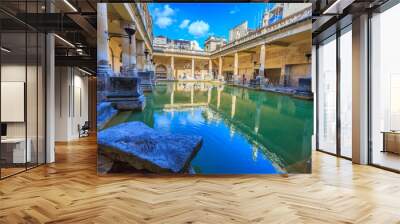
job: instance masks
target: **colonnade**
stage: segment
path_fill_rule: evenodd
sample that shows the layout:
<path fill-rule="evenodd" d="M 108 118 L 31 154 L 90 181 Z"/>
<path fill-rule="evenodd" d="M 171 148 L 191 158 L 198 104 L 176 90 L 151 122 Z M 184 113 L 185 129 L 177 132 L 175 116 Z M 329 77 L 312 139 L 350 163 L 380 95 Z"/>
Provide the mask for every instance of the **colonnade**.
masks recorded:
<path fill-rule="evenodd" d="M 189 74 L 191 78 L 195 78 L 195 70 L 196 60 L 208 60 L 208 73 L 211 77 L 212 75 L 212 70 L 213 68 L 211 59 L 199 59 L 192 57 L 187 58 L 179 56 L 179 58 L 183 58 L 187 59 L 189 58 L 190 62 L 190 74 Z M 170 58 L 170 62 L 169 69 L 170 67 L 169 76 L 170 76 L 169 79 L 176 79 L 177 72 L 176 61 L 177 56 L 169 56 Z M 206 78 L 202 72 L 201 76 L 201 80 L 203 80 Z"/>
<path fill-rule="evenodd" d="M 121 70 L 122 75 L 137 76 L 137 70 L 142 71 L 150 71 L 155 70 L 151 60 L 152 57 L 147 49 L 144 40 L 137 39 L 136 25 L 135 21 L 120 21 L 120 36 L 115 37 L 120 39 L 121 43 L 121 63 L 122 61 Z M 96 6 L 98 7 L 97 30 L 97 59 L 98 65 L 108 66 L 107 70 L 108 75 L 111 73 L 110 64 L 111 59 L 109 54 L 110 40 L 113 36 L 108 32 L 109 26 L 107 7 L 107 3 L 100 3 Z"/>
<path fill-rule="evenodd" d="M 158 57 L 165 57 L 169 58 L 166 66 L 169 67 L 168 76 L 169 79 L 177 79 L 177 58 L 191 61 L 186 65 L 190 65 L 190 70 L 188 75 L 194 79 L 196 70 L 195 69 L 198 60 L 207 60 L 208 69 L 204 69 L 208 76 L 212 79 L 224 80 L 224 67 L 225 63 L 227 63 L 225 58 L 232 57 L 232 52 L 231 54 L 220 56 L 213 58 L 211 56 L 203 58 L 199 58 L 194 56 L 175 55 L 158 55 Z M 259 54 L 254 58 L 257 58 L 259 62 L 257 66 L 255 65 L 253 61 L 250 62 L 252 67 L 255 72 L 257 68 L 258 69 L 256 76 L 264 77 L 266 54 L 266 45 L 262 44 L 259 48 Z M 239 73 L 239 67 L 242 62 L 238 59 L 241 53 L 240 51 L 233 52 L 233 80 L 238 81 L 241 77 Z M 213 61 L 217 60 L 217 66 L 215 72 L 214 71 Z M 200 78 L 201 80 L 205 80 L 206 78 L 203 71 Z M 164 62 L 159 64 L 165 64 L 165 59 Z"/>

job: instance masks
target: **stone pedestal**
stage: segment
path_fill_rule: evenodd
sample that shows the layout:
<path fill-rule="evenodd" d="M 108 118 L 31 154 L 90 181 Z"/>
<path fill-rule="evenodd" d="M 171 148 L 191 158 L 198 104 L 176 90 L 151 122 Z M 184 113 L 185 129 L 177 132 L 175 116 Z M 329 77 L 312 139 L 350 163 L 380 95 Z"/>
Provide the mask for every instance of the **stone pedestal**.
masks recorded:
<path fill-rule="evenodd" d="M 122 76 L 127 77 L 138 77 L 138 72 L 135 65 L 131 65 L 130 67 L 125 69 L 125 70 L 122 74 Z"/>
<path fill-rule="evenodd" d="M 141 80 L 141 88 L 146 92 L 151 92 L 153 90 L 154 82 L 154 80 L 153 82 L 155 76 L 154 71 L 144 71 L 142 72 L 138 72 L 138 76 Z"/>
<path fill-rule="evenodd" d="M 259 75 L 257 76 L 256 77 L 257 85 L 261 85 L 261 87 L 264 83 L 265 85 L 265 77 L 263 75 Z"/>
<path fill-rule="evenodd" d="M 114 76 L 109 78 L 109 90 L 107 91 L 106 98 L 107 101 L 112 103 L 114 108 L 121 110 L 143 110 L 145 106 L 145 99 L 142 92 L 140 84 L 141 80 L 137 77 L 118 77 Z"/>
<path fill-rule="evenodd" d="M 108 82 L 110 75 L 111 77 L 113 73 L 106 61 L 98 64 L 97 69 L 97 102 L 102 102 L 106 100 L 106 92 L 108 89 Z"/>

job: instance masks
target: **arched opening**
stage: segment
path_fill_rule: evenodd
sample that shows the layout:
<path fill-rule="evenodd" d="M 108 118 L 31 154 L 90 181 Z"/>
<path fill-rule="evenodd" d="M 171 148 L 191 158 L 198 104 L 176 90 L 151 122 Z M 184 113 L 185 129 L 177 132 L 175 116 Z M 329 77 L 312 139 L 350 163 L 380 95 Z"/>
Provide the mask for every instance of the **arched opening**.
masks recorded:
<path fill-rule="evenodd" d="M 164 65 L 160 64 L 156 66 L 156 79 L 158 80 L 163 79 L 167 79 L 167 67 Z"/>

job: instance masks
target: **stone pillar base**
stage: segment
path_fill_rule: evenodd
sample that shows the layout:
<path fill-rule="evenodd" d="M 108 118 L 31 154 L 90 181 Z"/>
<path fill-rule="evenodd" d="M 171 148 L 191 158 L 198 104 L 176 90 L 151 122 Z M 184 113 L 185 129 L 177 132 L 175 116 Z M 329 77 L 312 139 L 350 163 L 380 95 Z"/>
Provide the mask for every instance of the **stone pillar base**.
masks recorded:
<path fill-rule="evenodd" d="M 108 80 L 113 74 L 113 72 L 106 61 L 101 61 L 97 67 L 97 102 L 99 102 L 99 103 L 106 100 L 106 91 L 108 90 L 109 86 Z"/>
<path fill-rule="evenodd" d="M 145 101 L 141 87 L 141 82 L 140 78 L 136 77 L 118 77 L 114 76 L 109 78 L 109 82 L 110 86 L 109 90 L 106 93 L 106 100 L 112 103 L 113 107 L 119 110 L 143 110 L 145 105 Z"/>
<path fill-rule="evenodd" d="M 147 71 L 143 72 L 138 72 L 138 76 L 141 80 L 141 88 L 146 92 L 151 92 L 153 90 L 154 84 L 154 75 L 155 77 L 154 71 Z"/>
<path fill-rule="evenodd" d="M 119 99 L 114 99 L 112 102 L 113 107 L 118 110 L 121 111 L 143 111 L 145 107 L 146 104 L 145 97 L 142 95 L 138 97 L 134 97 Z"/>
<path fill-rule="evenodd" d="M 256 76 L 257 83 L 258 85 L 262 85 L 265 84 L 265 79 L 264 75 L 260 75 Z"/>

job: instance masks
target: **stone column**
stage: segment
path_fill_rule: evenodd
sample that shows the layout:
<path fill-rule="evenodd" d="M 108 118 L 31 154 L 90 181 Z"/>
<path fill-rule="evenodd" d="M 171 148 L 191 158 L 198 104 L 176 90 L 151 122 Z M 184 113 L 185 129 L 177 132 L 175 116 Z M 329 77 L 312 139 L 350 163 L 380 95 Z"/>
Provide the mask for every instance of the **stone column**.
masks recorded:
<path fill-rule="evenodd" d="M 131 36 L 130 49 L 130 55 L 129 66 L 129 70 L 135 71 L 136 72 L 137 61 L 136 44 L 136 33 Z M 137 73 L 134 75 L 137 76 Z"/>
<path fill-rule="evenodd" d="M 98 15 L 97 18 L 97 63 L 103 65 L 108 65 L 109 56 L 108 53 L 109 46 L 108 39 L 109 38 L 108 31 L 108 27 L 107 8 L 107 4 L 105 3 L 98 3 L 97 6 Z"/>
<path fill-rule="evenodd" d="M 108 30 L 107 3 L 100 3 L 96 5 L 98 14 L 97 19 L 97 92 L 98 90 L 97 97 L 97 102 L 101 103 L 100 102 L 105 100 L 105 94 L 108 87 L 108 79 L 113 73 L 109 65 L 109 53 L 108 55 L 109 45 L 108 39 L 109 37 Z"/>
<path fill-rule="evenodd" d="M 209 71 L 208 74 L 209 72 L 209 77 L 213 77 L 212 70 L 212 61 L 210 58 L 208 63 L 209 65 Z"/>
<path fill-rule="evenodd" d="M 195 74 L 195 65 L 194 58 L 192 58 L 191 71 L 191 75 L 194 80 Z"/>
<path fill-rule="evenodd" d="M 238 80 L 239 75 L 238 72 L 238 62 L 239 64 L 238 59 L 238 52 L 235 52 L 234 57 L 234 74 L 232 75 L 234 75 L 233 79 L 234 77 L 234 81 Z"/>
<path fill-rule="evenodd" d="M 175 77 L 175 63 L 174 56 L 171 56 L 171 75 L 170 79 L 174 79 Z"/>
<path fill-rule="evenodd" d="M 151 67 L 150 66 L 150 59 L 151 57 L 149 52 L 147 55 L 145 53 L 144 58 L 144 70 L 146 71 L 150 71 Z"/>
<path fill-rule="evenodd" d="M 127 37 L 123 37 L 122 39 L 121 37 L 122 57 L 122 72 L 125 77 L 129 67 L 131 54 L 130 49 L 130 45 L 129 40 Z M 124 35 L 125 33 L 124 28 L 129 24 L 126 22 L 122 22 L 121 25 L 121 30 Z"/>
<path fill-rule="evenodd" d="M 136 68 L 136 37 L 135 33 L 131 36 L 122 38 L 122 70 L 123 76 L 134 77 L 138 77 L 138 76 Z M 136 29 L 133 23 L 127 22 L 122 22 L 121 25 L 121 33 L 126 34 L 125 28 L 131 28 Z"/>
<path fill-rule="evenodd" d="M 260 61 L 259 74 L 257 75 L 264 77 L 265 63 L 265 44 L 263 44 L 261 45 L 260 54 Z"/>
<path fill-rule="evenodd" d="M 285 84 L 286 68 L 286 60 L 285 56 L 282 56 L 281 61 L 281 72 L 279 82 L 279 84 L 283 86 L 287 84 L 286 82 Z"/>
<path fill-rule="evenodd" d="M 221 55 L 219 58 L 219 66 L 218 75 L 218 79 L 220 79 L 222 77 L 223 73 L 222 68 L 223 70 L 223 61 Z"/>
<path fill-rule="evenodd" d="M 136 46 L 137 60 L 137 68 L 143 71 L 144 69 L 144 60 L 145 56 L 144 54 L 145 48 L 145 44 L 143 40 L 137 40 Z"/>

